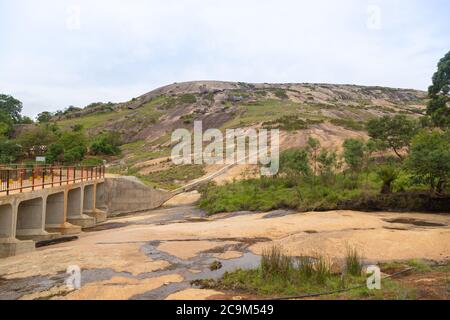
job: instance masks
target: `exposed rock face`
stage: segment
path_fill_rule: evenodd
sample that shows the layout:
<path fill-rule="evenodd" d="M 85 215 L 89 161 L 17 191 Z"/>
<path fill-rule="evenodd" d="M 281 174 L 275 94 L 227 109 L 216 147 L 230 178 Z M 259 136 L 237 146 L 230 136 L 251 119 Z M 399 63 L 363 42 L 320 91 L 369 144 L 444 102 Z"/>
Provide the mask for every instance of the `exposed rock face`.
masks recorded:
<path fill-rule="evenodd" d="M 266 114 L 268 118 L 291 114 L 288 109 L 295 110 L 302 118 L 345 119 L 352 119 L 356 121 L 362 121 L 385 114 L 402 113 L 418 116 L 423 112 L 426 102 L 426 93 L 417 90 L 349 85 L 319 84 L 257 84 L 211 81 L 196 81 L 194 82 L 177 83 L 159 88 L 127 102 L 116 104 L 93 104 L 80 111 L 69 113 L 60 119 L 83 122 L 83 117 L 105 117 L 95 126 L 86 126 L 93 133 L 108 130 L 120 132 L 126 143 L 139 140 L 154 141 L 172 132 L 174 128 L 186 127 L 191 128 L 194 120 L 202 120 L 207 124 L 205 130 L 212 127 L 220 128 L 249 113 L 248 107 L 274 103 L 273 114 Z M 257 125 L 260 119 L 255 118 L 252 124 Z M 275 112 L 278 107 L 284 109 L 279 112 Z"/>

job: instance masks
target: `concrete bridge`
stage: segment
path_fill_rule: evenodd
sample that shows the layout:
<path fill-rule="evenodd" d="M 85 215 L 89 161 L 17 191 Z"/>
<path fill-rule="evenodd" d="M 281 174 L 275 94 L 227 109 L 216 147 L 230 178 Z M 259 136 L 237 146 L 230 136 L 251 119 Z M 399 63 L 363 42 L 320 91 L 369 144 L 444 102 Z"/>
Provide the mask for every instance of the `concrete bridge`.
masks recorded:
<path fill-rule="evenodd" d="M 55 185 L 37 190 L 0 196 L 0 258 L 16 255 L 34 250 L 36 241 L 56 239 L 64 236 L 80 234 L 83 228 L 87 228 L 106 221 L 108 217 L 123 213 L 143 211 L 157 208 L 173 196 L 170 193 L 147 187 L 138 180 L 131 177 L 120 177 L 112 178 L 98 177 L 94 180 L 82 181 L 77 181 L 64 185 Z"/>

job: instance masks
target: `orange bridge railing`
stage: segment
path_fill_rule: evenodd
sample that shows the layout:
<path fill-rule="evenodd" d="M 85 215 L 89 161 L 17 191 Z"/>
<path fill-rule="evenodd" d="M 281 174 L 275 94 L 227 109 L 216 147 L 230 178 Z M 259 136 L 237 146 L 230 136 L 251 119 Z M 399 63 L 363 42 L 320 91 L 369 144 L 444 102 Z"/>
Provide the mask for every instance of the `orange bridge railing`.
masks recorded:
<path fill-rule="evenodd" d="M 50 187 L 60 186 L 79 182 L 97 180 L 105 177 L 105 166 L 37 166 L 29 167 L 17 165 L 0 165 L 0 195 L 8 195 L 15 192 L 20 193 L 31 190 L 42 189 Z"/>

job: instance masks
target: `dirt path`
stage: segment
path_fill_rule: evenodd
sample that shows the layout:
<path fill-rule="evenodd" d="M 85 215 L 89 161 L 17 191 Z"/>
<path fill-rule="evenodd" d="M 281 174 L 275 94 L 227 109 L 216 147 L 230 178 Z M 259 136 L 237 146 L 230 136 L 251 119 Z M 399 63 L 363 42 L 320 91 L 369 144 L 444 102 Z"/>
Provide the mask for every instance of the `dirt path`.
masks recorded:
<path fill-rule="evenodd" d="M 337 259 L 342 258 L 348 244 L 357 247 L 367 260 L 373 262 L 413 259 L 450 260 L 450 216 L 426 214 L 368 213 L 348 211 L 334 211 L 323 213 L 300 213 L 281 211 L 260 214 L 246 213 L 227 214 L 208 217 L 200 210 L 183 202 L 183 206 L 165 208 L 135 215 L 117 218 L 82 234 L 79 240 L 38 249 L 33 253 L 0 260 L 0 299 L 206 299 L 210 297 L 220 297 L 223 293 L 191 287 L 190 280 L 219 277 L 226 271 L 257 266 L 262 249 L 275 243 L 283 246 L 293 255 L 301 255 L 316 251 Z M 80 290 L 69 291 L 64 284 L 67 266 L 76 265 L 82 269 L 81 278 L 82 286 Z M 209 269 L 211 263 L 217 260 L 224 266 L 215 272 Z"/>

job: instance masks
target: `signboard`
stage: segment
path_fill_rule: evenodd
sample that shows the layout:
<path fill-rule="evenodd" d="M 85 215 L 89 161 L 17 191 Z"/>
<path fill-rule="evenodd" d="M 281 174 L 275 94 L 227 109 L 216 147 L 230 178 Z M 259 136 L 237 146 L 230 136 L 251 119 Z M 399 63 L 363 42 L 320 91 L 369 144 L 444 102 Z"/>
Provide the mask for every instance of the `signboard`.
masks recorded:
<path fill-rule="evenodd" d="M 46 162 L 46 157 L 36 157 L 36 162 Z"/>

